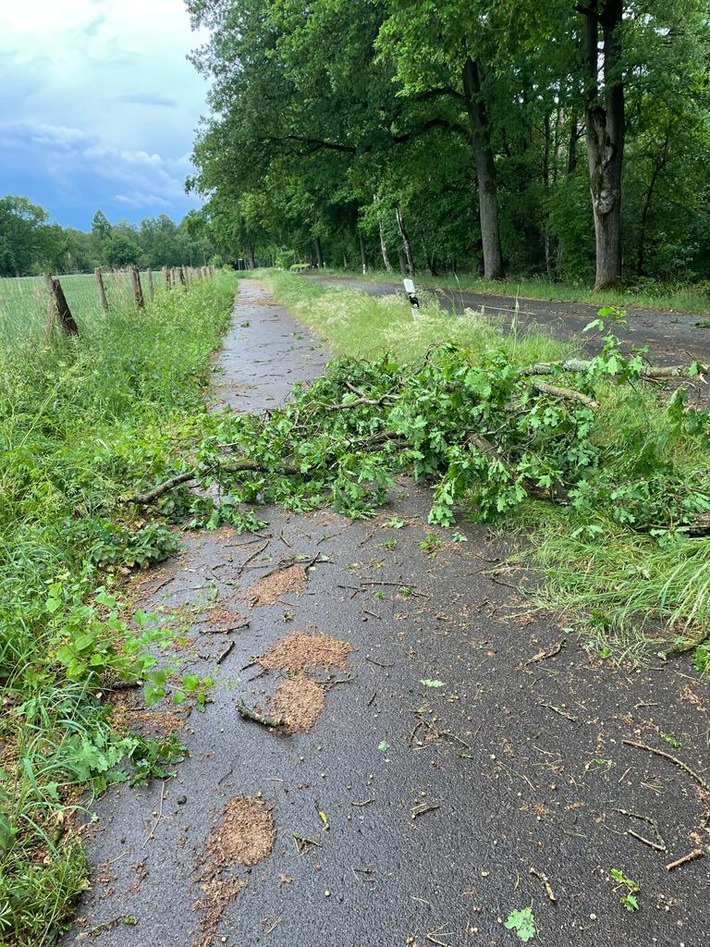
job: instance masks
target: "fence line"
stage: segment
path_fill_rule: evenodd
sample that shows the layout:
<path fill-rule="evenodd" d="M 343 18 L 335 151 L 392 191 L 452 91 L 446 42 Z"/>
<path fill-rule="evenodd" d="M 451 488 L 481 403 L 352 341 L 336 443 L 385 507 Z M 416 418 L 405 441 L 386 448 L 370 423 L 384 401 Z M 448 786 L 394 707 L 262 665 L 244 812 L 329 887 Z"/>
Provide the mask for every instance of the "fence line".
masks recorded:
<path fill-rule="evenodd" d="M 97 312 L 109 317 L 113 308 L 133 306 L 138 312 L 146 306 L 146 298 L 155 299 L 156 287 L 153 271 L 148 269 L 141 272 L 137 267 L 118 269 L 104 269 L 97 267 L 92 274 L 71 274 L 60 277 L 48 273 L 42 277 L 8 278 L 0 279 L 0 342 L 42 333 L 49 334 L 56 328 L 64 334 L 75 336 L 81 335 L 81 326 Z M 193 281 L 211 278 L 216 270 L 211 266 L 196 267 L 162 268 L 165 291 L 174 290 L 178 287 L 185 290 Z"/>

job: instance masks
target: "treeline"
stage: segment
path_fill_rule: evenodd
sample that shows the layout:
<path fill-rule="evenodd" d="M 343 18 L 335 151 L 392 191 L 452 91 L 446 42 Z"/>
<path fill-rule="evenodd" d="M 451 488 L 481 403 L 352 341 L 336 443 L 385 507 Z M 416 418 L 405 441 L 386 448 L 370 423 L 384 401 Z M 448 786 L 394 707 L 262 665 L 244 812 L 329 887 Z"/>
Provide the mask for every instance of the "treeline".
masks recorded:
<path fill-rule="evenodd" d="M 492 279 L 510 272 L 593 282 L 597 288 L 650 279 L 697 280 L 710 278 L 710 94 L 708 72 L 710 20 L 706 0 L 549 0 L 265 0 L 186 0 L 195 26 L 209 29 L 211 39 L 192 55 L 197 68 L 212 79 L 210 115 L 198 134 L 193 157 L 198 170 L 190 185 L 205 196 L 214 236 L 232 257 L 289 259 L 282 247 L 316 263 L 398 266 L 400 259 L 408 270 L 477 269 Z"/>
<path fill-rule="evenodd" d="M 0 199 L 0 277 L 33 275 L 46 271 L 57 273 L 91 272 L 97 266 L 121 267 L 134 264 L 152 267 L 202 266 L 215 256 L 216 252 L 206 217 L 199 211 L 190 211 L 178 225 L 166 215 L 144 219 L 136 226 L 122 220 L 112 225 L 100 209 L 93 218 L 91 231 L 87 232 L 49 222 L 49 215 L 45 210 L 25 197 L 9 195 Z"/>

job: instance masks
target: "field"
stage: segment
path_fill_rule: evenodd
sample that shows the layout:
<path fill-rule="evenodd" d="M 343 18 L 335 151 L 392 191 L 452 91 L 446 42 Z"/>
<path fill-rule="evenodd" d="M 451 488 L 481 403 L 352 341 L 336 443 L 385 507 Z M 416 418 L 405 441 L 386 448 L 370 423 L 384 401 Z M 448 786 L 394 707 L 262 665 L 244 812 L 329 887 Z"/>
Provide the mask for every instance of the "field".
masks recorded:
<path fill-rule="evenodd" d="M 39 339 L 46 333 L 48 324 L 49 294 L 43 277 L 0 278 L 0 347 L 15 344 L 18 340 Z M 79 326 L 80 332 L 103 317 L 96 278 L 93 274 L 72 274 L 59 277 L 70 308 Z M 126 272 L 104 274 L 107 298 L 112 309 L 119 309 L 132 303 L 133 298 L 130 275 Z M 148 290 L 147 273 L 143 273 L 141 277 L 145 294 Z M 156 285 L 162 284 L 162 276 L 154 274 Z"/>

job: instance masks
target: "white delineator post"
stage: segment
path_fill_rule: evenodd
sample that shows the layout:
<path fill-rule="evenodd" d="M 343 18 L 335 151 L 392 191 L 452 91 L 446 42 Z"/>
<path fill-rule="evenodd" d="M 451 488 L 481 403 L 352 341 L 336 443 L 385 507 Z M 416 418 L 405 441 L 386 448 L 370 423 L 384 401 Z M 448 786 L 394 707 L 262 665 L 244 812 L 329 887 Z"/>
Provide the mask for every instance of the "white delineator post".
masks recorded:
<path fill-rule="evenodd" d="M 419 302 L 415 285 L 413 280 L 409 278 L 405 278 L 403 281 L 405 293 L 409 301 L 412 308 L 412 314 L 414 321 L 419 321 L 421 317 Z"/>

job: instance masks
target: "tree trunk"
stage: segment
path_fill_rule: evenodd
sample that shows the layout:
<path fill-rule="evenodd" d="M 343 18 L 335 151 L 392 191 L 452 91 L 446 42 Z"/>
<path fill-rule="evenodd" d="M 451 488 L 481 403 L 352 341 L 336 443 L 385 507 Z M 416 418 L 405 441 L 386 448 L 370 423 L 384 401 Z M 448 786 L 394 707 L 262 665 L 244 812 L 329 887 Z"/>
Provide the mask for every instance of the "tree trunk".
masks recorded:
<path fill-rule="evenodd" d="M 378 222 L 381 253 L 384 266 L 387 273 L 391 273 L 394 272 L 393 268 L 388 256 L 384 232 L 384 226 L 381 218 Z"/>
<path fill-rule="evenodd" d="M 403 244 L 406 262 L 407 274 L 411 277 L 415 276 L 415 271 L 411 246 L 405 222 L 399 204 L 396 208 L 396 218 Z"/>
<path fill-rule="evenodd" d="M 583 10 L 585 55 L 587 82 L 586 130 L 591 193 L 596 237 L 596 269 L 595 290 L 613 288 L 620 283 L 622 271 L 621 242 L 621 185 L 625 132 L 625 115 L 624 88 L 620 70 L 621 50 L 620 29 L 623 17 L 623 0 L 590 0 Z M 599 55 L 598 44 L 600 27 L 603 41 L 602 57 L 604 88 L 601 94 L 598 85 Z"/>
<path fill-rule="evenodd" d="M 637 276 L 643 276 L 645 271 L 645 252 L 647 221 L 651 204 L 658 178 L 667 164 L 670 139 L 670 127 L 665 134 L 662 154 L 654 161 L 653 169 L 645 197 L 640 224 L 637 257 Z"/>
<path fill-rule="evenodd" d="M 358 233 L 359 246 L 360 250 L 362 272 L 364 276 L 368 271 L 366 248 L 362 234 Z"/>
<path fill-rule="evenodd" d="M 320 237 L 316 236 L 314 241 L 316 253 L 317 268 L 321 269 L 325 267 Z"/>
<path fill-rule="evenodd" d="M 476 168 L 479 199 L 479 208 L 485 277 L 491 279 L 502 278 L 504 271 L 500 238 L 495 162 L 490 142 L 488 119 L 482 100 L 479 64 L 468 57 L 463 68 L 463 79 L 464 97 L 471 130 L 471 143 Z"/>
<path fill-rule="evenodd" d="M 250 241 L 247 245 L 247 260 L 249 270 L 254 270 L 256 268 L 254 250 L 253 244 Z"/>

